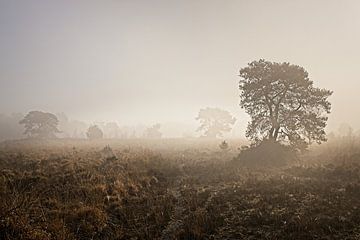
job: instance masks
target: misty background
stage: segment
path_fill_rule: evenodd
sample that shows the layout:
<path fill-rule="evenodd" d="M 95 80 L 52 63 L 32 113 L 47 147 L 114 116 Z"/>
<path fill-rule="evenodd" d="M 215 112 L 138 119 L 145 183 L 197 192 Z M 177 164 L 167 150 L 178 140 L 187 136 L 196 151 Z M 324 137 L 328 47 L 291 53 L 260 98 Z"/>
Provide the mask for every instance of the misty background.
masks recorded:
<path fill-rule="evenodd" d="M 327 131 L 338 131 L 345 123 L 360 130 L 359 85 L 360 27 L 360 1 L 287 1 L 283 0 L 265 1 L 83 1 L 0 1 L 0 139 L 22 135 L 23 128 L 17 123 L 28 111 L 37 110 L 55 113 L 60 121 L 59 130 L 67 130 L 68 137 L 81 137 L 90 124 L 104 124 L 115 121 L 127 136 L 140 135 L 145 128 L 160 122 L 163 137 L 197 136 L 195 131 L 199 124 L 195 119 L 200 109 L 207 107 L 219 107 L 232 113 L 237 119 L 233 131 L 226 137 L 244 137 L 248 117 L 239 106 L 238 71 L 249 62 L 263 58 L 270 61 L 288 62 L 302 66 L 307 70 L 315 86 L 332 90 L 334 94 L 329 99 L 332 104 L 332 112 L 329 116 Z"/>

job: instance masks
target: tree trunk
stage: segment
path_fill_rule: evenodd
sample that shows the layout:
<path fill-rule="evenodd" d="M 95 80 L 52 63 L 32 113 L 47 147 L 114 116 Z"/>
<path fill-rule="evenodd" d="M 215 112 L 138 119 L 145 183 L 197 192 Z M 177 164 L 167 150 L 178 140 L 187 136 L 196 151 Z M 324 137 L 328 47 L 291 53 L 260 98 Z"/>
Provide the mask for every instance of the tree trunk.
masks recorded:
<path fill-rule="evenodd" d="M 269 139 L 273 139 L 274 136 L 273 136 L 275 128 L 273 126 L 269 132 Z"/>
<path fill-rule="evenodd" d="M 276 141 L 279 133 L 280 127 L 278 127 L 280 126 L 276 127 L 274 134 L 274 141 Z"/>

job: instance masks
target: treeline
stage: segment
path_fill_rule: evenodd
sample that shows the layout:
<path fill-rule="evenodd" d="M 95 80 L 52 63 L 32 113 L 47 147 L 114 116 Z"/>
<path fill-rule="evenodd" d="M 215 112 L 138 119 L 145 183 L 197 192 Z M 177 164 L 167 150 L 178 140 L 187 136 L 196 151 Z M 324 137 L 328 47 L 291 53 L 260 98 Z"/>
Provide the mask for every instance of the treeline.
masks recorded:
<path fill-rule="evenodd" d="M 233 129 L 236 119 L 231 113 L 225 110 L 218 108 L 207 107 L 200 110 L 195 120 L 199 121 L 199 127 L 184 128 L 184 124 L 175 124 L 172 126 L 166 125 L 164 129 L 162 124 L 156 123 L 151 125 L 121 126 L 116 121 L 104 122 L 95 122 L 91 124 L 75 120 L 71 120 L 63 113 L 56 114 L 40 111 L 31 111 L 27 114 L 1 115 L 1 124 L 0 128 L 3 129 L 0 140 L 5 140 L 18 139 L 26 137 L 31 138 L 41 138 L 45 139 L 52 138 L 86 138 L 90 139 L 109 138 L 121 139 L 136 138 L 146 138 L 155 139 L 163 137 L 163 130 L 167 133 L 178 131 L 182 131 L 180 136 L 185 138 L 194 137 L 195 132 L 199 132 L 199 137 L 206 138 L 221 138 L 230 133 Z"/>
<path fill-rule="evenodd" d="M 114 138 L 118 139 L 139 138 L 161 138 L 162 134 L 160 130 L 161 126 L 160 124 L 156 124 L 148 126 L 143 125 L 133 126 L 120 126 L 116 121 L 106 122 L 95 122 L 91 124 L 82 121 L 69 119 L 65 113 L 56 113 L 58 114 L 44 113 L 45 114 L 50 114 L 56 117 L 55 123 L 53 131 L 48 129 L 48 123 L 45 132 L 38 132 L 43 130 L 39 129 L 36 124 L 42 125 L 32 118 L 28 124 L 34 124 L 31 126 L 27 125 L 23 121 L 27 115 L 20 113 L 14 113 L 9 115 L 5 114 L 0 114 L 0 141 L 8 140 L 21 139 L 29 137 L 36 137 L 47 138 L 51 137 L 64 138 L 88 138 L 88 133 L 94 126 L 102 132 L 101 138 Z M 32 111 L 36 113 L 41 111 Z M 45 122 L 48 120 L 40 120 Z"/>

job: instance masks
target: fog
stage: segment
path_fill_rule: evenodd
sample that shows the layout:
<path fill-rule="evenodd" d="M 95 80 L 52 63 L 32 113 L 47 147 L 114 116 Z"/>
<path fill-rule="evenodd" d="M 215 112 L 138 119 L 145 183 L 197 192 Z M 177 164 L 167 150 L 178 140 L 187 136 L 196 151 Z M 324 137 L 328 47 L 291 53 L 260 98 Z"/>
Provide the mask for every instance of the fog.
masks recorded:
<path fill-rule="evenodd" d="M 121 126 L 149 126 L 161 122 L 165 137 L 181 136 L 185 133 L 194 134 L 198 124 L 195 118 L 201 108 L 218 107 L 231 112 L 237 120 L 229 136 L 244 137 L 245 128 L 249 118 L 239 106 L 238 70 L 251 61 L 263 58 L 270 61 L 287 62 L 305 67 L 315 86 L 335 91 L 329 100 L 332 104 L 327 131 L 337 130 L 342 123 L 347 123 L 355 129 L 360 129 L 360 109 L 356 105 L 360 100 L 358 92 L 360 75 L 358 64 L 360 32 L 360 3 L 355 1 L 219 1 L 10 1 L 0 0 L 0 112 L 9 116 L 13 113 L 25 114 L 32 110 L 66 114 L 69 119 L 91 124 L 98 122 L 116 122 Z"/>
<path fill-rule="evenodd" d="M 0 0 L 0 239 L 64 239 L 68 240 L 91 239 L 195 239 L 276 239 L 280 240 L 337 239 L 360 239 L 360 110 L 359 106 L 360 0 L 134 0 Z"/>

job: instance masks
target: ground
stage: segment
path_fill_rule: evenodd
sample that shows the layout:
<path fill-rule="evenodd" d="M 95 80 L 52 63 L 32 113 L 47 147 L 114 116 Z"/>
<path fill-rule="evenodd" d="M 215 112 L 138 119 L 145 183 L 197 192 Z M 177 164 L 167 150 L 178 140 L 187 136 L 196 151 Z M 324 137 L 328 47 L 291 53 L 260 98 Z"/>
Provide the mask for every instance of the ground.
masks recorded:
<path fill-rule="evenodd" d="M 297 162 L 283 168 L 249 169 L 238 163 L 235 159 L 243 142 L 235 140 L 229 141 L 229 149 L 218 148 L 221 141 L 213 141 L 197 139 L 166 140 L 112 140 L 90 141 L 83 140 L 21 141 L 3 142 L 0 147 L 0 239 L 360 239 L 360 166 L 355 162 L 346 164 Z"/>

